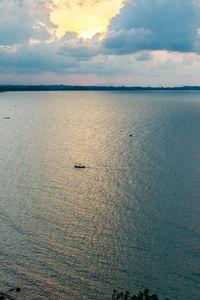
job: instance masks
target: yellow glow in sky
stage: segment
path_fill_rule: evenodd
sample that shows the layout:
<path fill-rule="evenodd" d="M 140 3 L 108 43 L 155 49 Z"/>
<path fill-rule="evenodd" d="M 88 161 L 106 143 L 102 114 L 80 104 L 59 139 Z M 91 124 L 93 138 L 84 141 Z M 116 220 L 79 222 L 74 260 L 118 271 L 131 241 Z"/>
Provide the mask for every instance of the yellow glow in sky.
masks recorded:
<path fill-rule="evenodd" d="M 91 38 L 95 33 L 106 31 L 108 24 L 110 19 L 118 13 L 122 4 L 125 1 L 121 0 L 73 0 L 69 1 L 65 0 L 54 0 L 55 6 L 53 10 L 52 9 L 51 19 L 58 27 L 57 34 L 60 38 L 63 34 L 68 31 L 73 31 L 77 33 L 79 37 L 87 38 Z"/>

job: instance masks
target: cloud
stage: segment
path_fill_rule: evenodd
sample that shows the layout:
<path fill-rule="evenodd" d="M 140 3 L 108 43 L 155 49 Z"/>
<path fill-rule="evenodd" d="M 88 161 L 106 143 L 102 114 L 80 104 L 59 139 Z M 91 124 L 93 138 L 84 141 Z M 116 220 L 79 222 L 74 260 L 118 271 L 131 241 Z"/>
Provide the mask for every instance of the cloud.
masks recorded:
<path fill-rule="evenodd" d="M 33 0 L 2 0 L 0 3 L 0 8 L 3 12 L 2 17 L 0 20 L 0 73 L 9 72 L 13 72 L 29 74 L 33 74 L 45 72 L 57 72 L 61 74 L 77 71 L 83 61 L 88 61 L 98 54 L 101 44 L 98 33 L 92 40 L 85 40 L 78 37 L 76 33 L 68 32 L 61 38 L 57 38 L 54 31 L 55 26 L 50 19 L 50 14 L 53 3 L 51 1 Z"/>
<path fill-rule="evenodd" d="M 50 30 L 56 27 L 50 20 L 50 5 L 51 1 L 27 0 L 1 0 L 0 3 L 1 18 L 0 19 L 0 45 L 9 45 L 20 44 L 25 42 L 32 38 L 32 39 L 43 40 L 47 40 L 51 37 Z"/>
<path fill-rule="evenodd" d="M 59 49 L 57 53 L 57 54 L 68 57 L 70 56 L 75 58 L 81 61 L 87 61 L 91 58 L 98 55 L 100 53 L 101 43 L 99 39 L 99 35 L 98 34 L 91 39 L 87 39 L 79 38 L 76 33 L 72 32 L 67 32 L 59 41 Z"/>
<path fill-rule="evenodd" d="M 153 59 L 153 56 L 151 52 L 143 51 L 144 52 L 139 52 L 139 53 L 135 55 L 135 59 L 138 61 L 149 61 Z"/>
<path fill-rule="evenodd" d="M 77 34 L 72 32 L 68 32 L 61 39 L 55 38 L 48 42 L 44 41 L 32 40 L 28 42 L 15 46 L 0 46 L 0 74 L 9 71 L 11 72 L 26 73 L 57 72 L 62 74 L 77 71 L 81 65 L 82 61 L 89 61 L 93 57 L 97 56 L 99 51 L 99 39 L 95 36 L 93 40 L 86 40 L 78 38 Z"/>
<path fill-rule="evenodd" d="M 190 76 L 195 84 L 199 74 L 200 63 L 198 54 L 199 50 L 200 7 L 198 1 L 186 0 L 127 0 L 120 12 L 110 22 L 107 32 L 104 37 L 98 34 L 91 39 L 85 40 L 73 32 L 68 32 L 61 38 L 55 37 L 55 26 L 50 19 L 52 6 L 52 2 L 44 0 L 0 0 L 0 9 L 3 13 L 0 20 L 0 79 L 5 74 L 19 74 L 22 79 L 24 74 L 30 74 L 36 78 L 53 74 L 65 82 L 63 78 L 71 76 L 80 80 L 81 76 L 91 78 L 90 74 L 96 74 L 102 84 L 104 78 L 113 76 L 123 83 L 138 84 L 145 82 L 145 78 L 152 78 L 152 84 L 159 80 L 163 85 L 165 78 L 168 83 L 176 77 L 181 79 L 185 83 L 189 74 L 196 74 Z"/>
<path fill-rule="evenodd" d="M 0 74 L 0 80 L 1 84 L 6 84 L 10 83 L 17 84 L 23 83 L 28 84 L 82 84 L 89 85 L 93 84 L 122 85 L 159 86 L 199 85 L 200 67 L 200 56 L 192 53 L 179 53 L 163 51 L 157 51 L 152 53 L 153 59 L 146 61 L 139 61 L 136 56 L 139 54 L 120 56 L 111 55 L 107 56 L 97 56 L 88 61 L 84 61 L 71 69 L 66 69 L 64 73 L 58 72 L 49 72 L 25 74 L 17 72 L 11 73 L 12 72 Z"/>
<path fill-rule="evenodd" d="M 132 0 L 130 1 L 126 1 L 124 6 L 121 10 L 119 14 L 112 19 L 109 26 L 108 31 L 103 43 L 105 48 L 109 53 L 124 54 L 132 53 L 145 50 L 162 50 L 184 52 L 199 52 L 200 48 L 199 39 L 200 17 L 200 9 L 198 1 L 186 0 Z"/>
<path fill-rule="evenodd" d="M 109 0 L 72 0 L 74 1 L 60 0 L 58 3 L 56 0 L 52 0 L 55 6 L 58 7 L 62 7 L 63 5 L 69 8 L 76 5 L 81 7 L 85 6 L 92 7 L 98 4 L 108 3 L 111 1 Z"/>

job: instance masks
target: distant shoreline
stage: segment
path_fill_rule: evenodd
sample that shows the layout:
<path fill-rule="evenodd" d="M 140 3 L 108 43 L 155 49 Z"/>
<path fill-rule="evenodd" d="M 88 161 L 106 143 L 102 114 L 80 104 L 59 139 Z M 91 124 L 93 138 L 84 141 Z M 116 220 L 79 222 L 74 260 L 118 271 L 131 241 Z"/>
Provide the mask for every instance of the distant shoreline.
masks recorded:
<path fill-rule="evenodd" d="M 136 91 L 167 90 L 173 90 L 171 91 L 179 90 L 183 91 L 188 90 L 196 91 L 200 90 L 200 86 L 192 86 L 170 87 L 154 87 L 128 86 L 89 86 L 69 85 L 0 85 L 0 92 L 19 91 Z"/>

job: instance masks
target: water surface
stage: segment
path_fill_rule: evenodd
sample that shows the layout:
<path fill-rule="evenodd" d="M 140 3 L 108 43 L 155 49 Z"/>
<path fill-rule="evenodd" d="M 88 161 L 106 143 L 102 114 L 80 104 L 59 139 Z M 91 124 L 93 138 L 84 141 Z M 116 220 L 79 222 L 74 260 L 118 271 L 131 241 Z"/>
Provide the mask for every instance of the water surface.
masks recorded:
<path fill-rule="evenodd" d="M 0 290 L 5 291 L 14 286 L 20 286 L 22 290 L 17 299 L 110 299 L 113 288 L 127 290 L 133 293 L 146 287 L 153 293 L 175 300 L 200 300 L 199 247 L 199 236 L 200 220 L 199 215 L 200 183 L 200 91 L 154 91 L 62 92 L 58 92 L 17 92 L 0 94 L 0 236 L 1 240 L 0 255 Z M 74 169 L 74 163 L 83 163 L 88 167 L 84 169 Z"/>

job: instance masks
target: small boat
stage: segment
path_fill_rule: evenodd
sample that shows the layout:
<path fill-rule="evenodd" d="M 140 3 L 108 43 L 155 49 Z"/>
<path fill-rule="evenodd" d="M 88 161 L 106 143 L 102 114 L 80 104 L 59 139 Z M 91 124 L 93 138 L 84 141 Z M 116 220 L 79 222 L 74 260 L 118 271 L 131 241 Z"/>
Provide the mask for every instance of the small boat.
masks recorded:
<path fill-rule="evenodd" d="M 85 168 L 85 166 L 81 164 L 76 164 L 75 163 L 74 168 Z"/>

